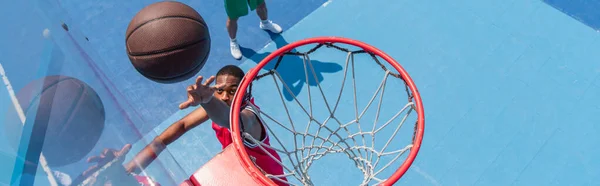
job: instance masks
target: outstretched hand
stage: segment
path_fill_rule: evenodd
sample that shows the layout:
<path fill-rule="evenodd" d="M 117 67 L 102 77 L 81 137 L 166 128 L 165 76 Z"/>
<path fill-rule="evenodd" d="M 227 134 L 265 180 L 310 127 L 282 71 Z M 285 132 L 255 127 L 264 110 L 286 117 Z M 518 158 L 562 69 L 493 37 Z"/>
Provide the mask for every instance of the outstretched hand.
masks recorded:
<path fill-rule="evenodd" d="M 121 150 L 111 149 L 104 149 L 101 154 L 97 156 L 93 156 L 87 159 L 87 162 L 96 164 L 90 167 L 81 174 L 75 179 L 71 185 L 104 185 L 101 183 L 111 183 L 113 179 L 117 179 L 125 177 L 129 177 L 125 171 L 124 166 L 112 166 L 115 165 L 121 165 L 125 158 L 125 156 L 131 148 L 131 144 L 126 144 Z"/>
<path fill-rule="evenodd" d="M 223 88 L 224 85 L 216 85 L 211 87 L 210 85 L 215 79 L 214 75 L 209 78 L 203 83 L 202 84 L 203 77 L 199 76 L 196 80 L 195 84 L 193 85 L 188 86 L 187 91 L 188 99 L 179 105 L 179 109 L 184 109 L 189 107 L 192 106 L 197 106 L 202 103 L 208 103 L 213 97 L 214 91 Z"/>
<path fill-rule="evenodd" d="M 131 149 L 131 145 L 130 144 L 126 144 L 122 149 L 118 151 L 115 149 L 104 149 L 102 153 L 98 156 L 93 156 L 88 158 L 87 161 L 89 163 L 95 163 L 97 164 L 90 167 L 85 171 L 84 171 L 82 175 L 87 176 L 101 168 L 105 165 L 114 160 L 120 158 L 122 162 L 123 161 L 125 156 L 129 151 Z"/>

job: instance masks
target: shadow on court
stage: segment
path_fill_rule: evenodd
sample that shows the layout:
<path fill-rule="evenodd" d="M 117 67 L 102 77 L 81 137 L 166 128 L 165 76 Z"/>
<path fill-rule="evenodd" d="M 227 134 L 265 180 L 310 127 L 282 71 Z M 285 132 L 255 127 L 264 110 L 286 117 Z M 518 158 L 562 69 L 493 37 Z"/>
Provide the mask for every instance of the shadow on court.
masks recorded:
<path fill-rule="evenodd" d="M 298 95 L 307 81 L 304 63 L 304 59 L 302 56 L 290 55 L 285 55 L 276 70 L 280 73 L 282 79 L 290 89 L 294 95 Z M 333 73 L 343 70 L 342 66 L 333 62 L 325 62 L 317 60 L 310 60 L 316 75 L 317 80 L 316 81 L 309 66 L 307 63 L 308 77 L 308 83 L 310 86 L 314 86 L 323 81 L 324 77 L 323 76 L 324 73 Z M 252 49 L 241 47 L 240 48 L 244 57 L 251 59 L 255 62 L 258 63 L 267 56 L 271 54 L 271 52 L 258 53 Z M 271 40 L 275 42 L 277 49 L 289 44 L 283 36 L 277 34 L 269 33 Z M 283 84 L 281 89 L 286 100 L 290 101 L 294 99 L 294 96 L 289 93 L 285 88 Z M 267 64 L 263 69 L 268 70 L 272 70 L 275 66 L 277 59 L 276 57 L 275 59 Z M 299 51 L 293 50 L 290 52 L 297 52 Z M 305 50 L 300 52 L 306 52 Z"/>

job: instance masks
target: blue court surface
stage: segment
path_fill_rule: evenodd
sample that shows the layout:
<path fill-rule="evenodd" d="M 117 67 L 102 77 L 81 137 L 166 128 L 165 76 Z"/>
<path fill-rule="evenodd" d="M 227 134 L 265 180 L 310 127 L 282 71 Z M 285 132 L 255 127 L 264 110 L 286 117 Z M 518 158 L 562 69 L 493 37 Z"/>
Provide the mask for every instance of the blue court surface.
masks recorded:
<path fill-rule="evenodd" d="M 266 0 L 270 19 L 285 28 L 281 35 L 270 34 L 258 28 L 258 16 L 253 12 L 239 20 L 238 37 L 244 57 L 239 61 L 230 57 L 223 0 L 182 0 L 203 15 L 209 27 L 212 41 L 210 57 L 198 75 L 212 76 L 224 65 L 235 64 L 247 71 L 276 49 L 299 40 L 321 36 L 338 36 L 359 40 L 381 49 L 399 62 L 412 77 L 421 95 L 425 111 L 425 135 L 417 159 L 396 185 L 597 185 L 600 181 L 599 157 L 600 89 L 600 33 L 600 0 L 469 0 L 460 2 L 435 0 L 414 1 L 402 0 L 361 1 L 357 0 Z M 94 89 L 102 101 L 105 113 L 105 126 L 96 145 L 85 157 L 97 155 L 105 148 L 120 148 L 125 144 L 133 144 L 128 160 L 158 134 L 193 110 L 179 110 L 177 106 L 186 99 L 185 86 L 194 83 L 192 79 L 177 84 L 161 84 L 144 78 L 132 66 L 125 51 L 125 31 L 130 20 L 140 9 L 156 1 L 78 0 L 25 0 L 0 2 L 0 42 L 0 60 L 4 88 L 0 88 L 0 120 L 3 124 L 0 135 L 0 185 L 28 185 L 50 185 L 42 165 L 32 169 L 22 165 L 38 156 L 43 143 L 31 141 L 31 121 L 25 121 L 25 128 L 20 127 L 19 112 L 11 93 L 17 94 L 31 82 L 49 75 L 63 75 L 77 78 Z M 258 106 L 277 121 L 288 121 L 288 115 L 299 128 L 310 122 L 301 107 L 289 106 L 289 111 L 284 112 L 284 106 L 296 104 L 295 96 L 303 104 L 313 101 L 310 111 L 314 119 L 322 121 L 331 115 L 323 100 L 333 105 L 339 95 L 342 106 L 334 113 L 343 124 L 356 118 L 352 86 L 356 88 L 356 104 L 362 109 L 371 100 L 383 78 L 383 71 L 367 57 L 356 57 L 356 66 L 346 68 L 346 53 L 324 48 L 310 55 L 314 72 L 308 71 L 309 78 L 305 78 L 303 57 L 285 57 L 277 70 L 283 78 L 276 84 L 268 77 L 258 81 L 252 91 Z M 177 185 L 222 150 L 208 122 L 194 129 L 169 146 L 147 170 L 147 174 L 163 185 Z M 309 172 L 317 185 L 359 185 L 363 175 L 349 158 L 343 155 L 327 157 L 315 161 Z M 361 125 L 387 123 L 406 103 L 406 93 L 400 80 L 389 77 L 381 105 L 378 96 L 373 103 L 381 109 L 381 117 L 372 117 L 378 111 L 373 107 L 368 109 Z M 55 174 L 66 174 L 55 178 L 76 177 L 90 165 L 84 158 L 67 166 L 49 166 Z M 387 151 L 399 150 L 409 144 L 414 117 L 409 119 Z M 395 127 L 386 128 L 374 142 L 356 142 L 366 146 L 384 147 Z M 356 70 L 356 86 L 346 79 L 352 76 L 344 70 Z M 392 170 L 386 170 L 376 177 L 385 178 Z M 32 172 L 37 176 L 30 178 L 22 172 Z M 281 146 L 294 145 L 288 138 Z M 283 129 L 274 127 L 275 133 L 285 133 Z M 66 32 L 61 26 L 62 21 L 70 28 Z M 275 68 L 272 62 L 262 72 Z M 405 160 L 403 155 L 394 166 Z M 291 86 L 288 92 L 282 82 Z M 394 157 L 382 157 L 386 162 Z M 327 125 L 337 125 L 331 120 Z"/>

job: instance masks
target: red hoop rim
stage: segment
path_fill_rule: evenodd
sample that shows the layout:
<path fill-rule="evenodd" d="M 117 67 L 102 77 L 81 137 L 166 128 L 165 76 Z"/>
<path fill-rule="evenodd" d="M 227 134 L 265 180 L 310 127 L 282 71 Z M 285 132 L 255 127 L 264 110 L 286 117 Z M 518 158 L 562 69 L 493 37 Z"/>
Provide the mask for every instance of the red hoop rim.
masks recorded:
<path fill-rule="evenodd" d="M 413 163 L 420 149 L 424 132 L 424 111 L 420 94 L 415 84 L 412 79 L 401 65 L 391 57 L 382 51 L 370 45 L 357 40 L 340 37 L 315 37 L 294 42 L 280 48 L 270 54 L 248 72 L 239 85 L 238 90 L 246 90 L 250 84 L 264 66 L 277 57 L 300 46 L 318 43 L 340 43 L 352 45 L 359 47 L 376 55 L 382 58 L 396 69 L 404 80 L 413 94 L 418 118 L 416 132 L 412 147 L 407 158 L 403 163 L 382 185 L 392 185 L 401 178 Z M 276 185 L 272 180 L 267 177 L 253 164 L 248 155 L 242 141 L 242 137 L 239 130 L 239 123 L 241 104 L 247 91 L 237 91 L 233 100 L 230 112 L 231 129 L 233 143 L 237 154 L 241 160 L 241 164 L 248 173 L 258 182 L 265 185 Z"/>

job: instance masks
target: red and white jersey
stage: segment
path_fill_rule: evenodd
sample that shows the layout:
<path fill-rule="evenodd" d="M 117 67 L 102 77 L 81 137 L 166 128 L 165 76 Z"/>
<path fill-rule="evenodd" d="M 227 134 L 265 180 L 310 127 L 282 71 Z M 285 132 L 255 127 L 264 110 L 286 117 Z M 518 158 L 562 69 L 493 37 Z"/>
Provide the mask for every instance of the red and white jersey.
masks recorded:
<path fill-rule="evenodd" d="M 277 152 L 269 148 L 263 147 L 269 154 L 268 154 L 256 144 L 250 141 L 244 140 L 244 145 L 249 156 L 256 164 L 258 167 L 268 174 L 277 175 L 284 175 L 283 167 L 276 161 L 281 162 L 281 159 Z M 222 145 L 223 149 L 229 145 L 233 143 L 230 128 L 222 127 L 212 121 L 212 128 L 215 130 L 217 139 L 219 140 Z M 270 142 L 268 134 L 265 129 L 264 125 L 264 121 L 260 118 L 260 112 L 256 109 L 260 109 L 254 105 L 254 99 L 250 98 L 250 103 L 242 107 L 243 109 L 248 110 L 254 113 L 259 120 L 262 126 L 263 130 L 264 138 L 260 140 L 263 143 L 270 146 Z M 287 184 L 279 182 L 276 180 L 272 180 L 279 185 L 287 185 Z M 274 159 L 269 156 L 271 155 L 277 159 L 277 161 Z M 282 180 L 288 180 L 283 177 Z"/>

